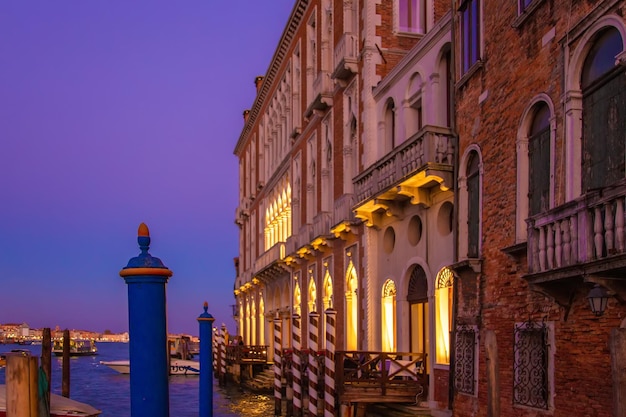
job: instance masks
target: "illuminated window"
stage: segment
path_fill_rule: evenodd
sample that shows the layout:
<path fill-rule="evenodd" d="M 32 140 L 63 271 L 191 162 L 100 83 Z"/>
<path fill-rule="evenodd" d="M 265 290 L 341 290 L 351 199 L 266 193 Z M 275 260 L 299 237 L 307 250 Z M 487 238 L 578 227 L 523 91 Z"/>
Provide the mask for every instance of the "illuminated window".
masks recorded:
<path fill-rule="evenodd" d="M 381 313 L 382 333 L 382 351 L 387 352 L 394 352 L 396 349 L 395 341 L 396 317 L 395 311 L 396 303 L 396 287 L 394 281 L 388 279 L 383 286 L 382 295 L 382 309 Z"/>
<path fill-rule="evenodd" d="M 294 310 L 295 314 L 300 315 L 301 315 L 301 292 L 299 283 L 296 281 L 295 285 L 294 294 L 294 301 L 293 299 Z"/>
<path fill-rule="evenodd" d="M 316 301 L 317 301 L 316 290 L 316 285 L 315 280 L 313 276 L 310 276 L 309 280 L 308 295 L 308 301 L 309 313 L 313 312 L 317 312 Z"/>
<path fill-rule="evenodd" d="M 324 305 L 324 310 L 328 309 L 333 307 L 333 293 L 332 278 L 327 268 L 324 279 L 324 295 L 323 299 Z"/>
<path fill-rule="evenodd" d="M 251 337 L 249 341 L 250 346 L 251 345 L 256 345 L 256 341 L 257 325 L 256 319 L 257 315 L 256 310 L 256 303 L 254 298 L 252 299 L 251 314 Z"/>
<path fill-rule="evenodd" d="M 444 268 L 437 275 L 435 294 L 436 322 L 436 363 L 441 364 L 450 364 L 450 335 L 452 320 L 452 295 L 453 275 L 451 269 Z"/>
<path fill-rule="evenodd" d="M 285 242 L 291 234 L 291 189 L 288 184 L 285 189 L 274 198 L 269 204 L 265 214 L 265 249 L 266 251 L 279 242 Z"/>
<path fill-rule="evenodd" d="M 358 350 L 358 292 L 358 282 L 356 270 L 352 261 L 350 259 L 346 275 L 346 350 Z"/>
<path fill-rule="evenodd" d="M 265 345 L 265 320 L 264 322 L 265 311 L 264 300 L 261 293 L 259 303 L 258 320 L 258 321 L 261 325 L 259 331 L 259 345 Z"/>
<path fill-rule="evenodd" d="M 246 298 L 246 317 L 245 326 L 246 324 L 245 332 L 246 333 L 242 332 L 244 335 L 244 341 L 248 344 L 250 344 L 251 336 L 251 323 L 250 300 Z"/>

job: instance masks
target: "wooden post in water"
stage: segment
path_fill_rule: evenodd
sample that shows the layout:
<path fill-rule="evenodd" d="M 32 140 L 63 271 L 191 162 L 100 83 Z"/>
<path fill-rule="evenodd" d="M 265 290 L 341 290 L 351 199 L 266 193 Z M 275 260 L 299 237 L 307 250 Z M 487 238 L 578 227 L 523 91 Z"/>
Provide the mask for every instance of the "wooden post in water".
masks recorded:
<path fill-rule="evenodd" d="M 62 364 L 62 396 L 68 398 L 70 397 L 70 334 L 68 329 L 65 329 L 63 333 L 63 341 Z"/>
<path fill-rule="evenodd" d="M 44 409 L 40 411 L 40 417 L 49 417 L 50 403 L 51 370 L 52 355 L 51 351 L 52 347 L 51 336 L 51 328 L 44 328 L 43 333 L 41 357 L 41 366 L 46 379 L 46 384 L 45 388 L 43 401 Z M 45 411 L 45 415 L 41 415 Z"/>
<path fill-rule="evenodd" d="M 6 415 L 12 417 L 39 417 L 37 396 L 38 370 L 38 362 L 37 357 L 33 357 L 28 353 L 12 353 L 7 355 L 7 361 L 5 374 L 6 388 Z"/>

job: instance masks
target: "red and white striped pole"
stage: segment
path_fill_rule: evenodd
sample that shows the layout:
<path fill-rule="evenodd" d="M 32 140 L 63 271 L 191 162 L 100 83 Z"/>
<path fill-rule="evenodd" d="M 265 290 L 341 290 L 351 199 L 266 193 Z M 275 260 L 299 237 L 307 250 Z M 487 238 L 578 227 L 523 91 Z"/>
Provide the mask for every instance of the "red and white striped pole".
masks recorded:
<path fill-rule="evenodd" d="M 282 355 L 282 347 L 281 334 L 282 320 L 277 312 L 276 316 L 273 321 L 274 325 L 274 386 L 275 408 L 275 416 L 280 416 L 282 411 Z"/>
<path fill-rule="evenodd" d="M 302 417 L 302 405 L 301 368 L 302 370 L 300 353 L 301 349 L 301 318 L 299 314 L 294 314 L 292 318 L 292 340 L 293 354 L 292 358 L 293 386 L 293 413 L 294 417 Z"/>
<path fill-rule="evenodd" d="M 325 390 L 324 401 L 325 405 L 324 410 L 324 417 L 335 417 L 335 362 L 336 340 L 336 310 L 330 308 L 325 311 L 326 319 L 326 346 L 325 369 Z"/>
<path fill-rule="evenodd" d="M 226 386 L 226 379 L 227 381 L 226 374 L 226 327 L 223 323 L 221 330 L 221 334 L 220 341 L 221 345 L 220 350 L 220 379 L 221 385 Z"/>
<path fill-rule="evenodd" d="M 308 374 L 309 376 L 309 417 L 318 417 L 318 378 L 319 372 L 317 362 L 318 339 L 319 315 L 317 312 L 309 312 L 309 331 L 308 336 L 309 358 Z"/>
<path fill-rule="evenodd" d="M 213 347 L 213 352 L 212 363 L 214 374 L 215 375 L 219 376 L 218 360 L 219 354 L 219 334 L 216 327 L 213 327 L 212 332 L 213 330 L 214 335 L 212 339 Z"/>

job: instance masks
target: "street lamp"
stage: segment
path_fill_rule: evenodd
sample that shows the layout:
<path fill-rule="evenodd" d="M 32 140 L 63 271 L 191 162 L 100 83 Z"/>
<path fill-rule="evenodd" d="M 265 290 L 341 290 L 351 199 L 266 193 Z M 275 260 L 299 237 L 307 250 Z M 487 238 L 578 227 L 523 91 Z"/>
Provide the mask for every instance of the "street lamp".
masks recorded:
<path fill-rule="evenodd" d="M 587 297 L 592 311 L 596 316 L 602 316 L 607 306 L 609 296 L 605 288 L 599 285 L 600 284 L 596 284 L 590 291 Z"/>

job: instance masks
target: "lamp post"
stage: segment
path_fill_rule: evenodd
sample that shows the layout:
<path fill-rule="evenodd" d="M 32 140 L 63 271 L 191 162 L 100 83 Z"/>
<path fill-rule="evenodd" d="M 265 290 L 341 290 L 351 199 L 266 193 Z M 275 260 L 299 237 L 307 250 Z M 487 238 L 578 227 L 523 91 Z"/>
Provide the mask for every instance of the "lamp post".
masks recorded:
<path fill-rule="evenodd" d="M 602 316 L 607 306 L 609 296 L 605 288 L 599 285 L 600 284 L 596 284 L 590 291 L 587 297 L 592 311 L 596 316 Z"/>

